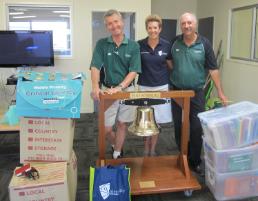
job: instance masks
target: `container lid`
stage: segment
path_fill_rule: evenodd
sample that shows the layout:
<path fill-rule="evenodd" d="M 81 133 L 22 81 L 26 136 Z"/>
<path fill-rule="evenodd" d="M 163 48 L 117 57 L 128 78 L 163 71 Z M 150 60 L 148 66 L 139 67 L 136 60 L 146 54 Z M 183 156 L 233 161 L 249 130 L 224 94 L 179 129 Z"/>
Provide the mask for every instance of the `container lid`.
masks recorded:
<path fill-rule="evenodd" d="M 208 125 L 220 123 L 233 119 L 237 119 L 248 115 L 253 115 L 258 116 L 258 104 L 246 101 L 244 101 L 224 107 L 219 108 L 204 112 L 198 114 L 199 119 L 200 117 L 201 122 Z"/>

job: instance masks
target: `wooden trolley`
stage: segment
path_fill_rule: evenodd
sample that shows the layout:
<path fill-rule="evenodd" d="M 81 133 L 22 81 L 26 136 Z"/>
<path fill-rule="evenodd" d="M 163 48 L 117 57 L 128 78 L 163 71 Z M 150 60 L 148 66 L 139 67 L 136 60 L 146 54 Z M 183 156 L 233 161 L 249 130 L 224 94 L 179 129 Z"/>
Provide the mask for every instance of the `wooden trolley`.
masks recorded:
<path fill-rule="evenodd" d="M 154 194 L 180 191 L 184 191 L 186 196 L 191 196 L 193 191 L 201 189 L 201 187 L 197 180 L 191 173 L 189 169 L 187 157 L 188 145 L 189 116 L 190 102 L 190 97 L 194 97 L 194 91 L 177 91 L 155 92 L 123 92 L 110 95 L 106 94 L 100 95 L 99 112 L 99 137 L 98 141 L 99 145 L 99 158 L 97 162 L 97 166 L 125 164 L 131 168 L 130 185 L 131 183 L 131 194 L 133 195 Z M 105 153 L 106 148 L 105 141 L 105 131 L 104 120 L 105 122 L 104 114 L 105 110 L 116 100 L 127 99 L 133 99 L 136 98 L 173 98 L 182 108 L 182 126 L 181 149 L 180 153 L 177 155 L 166 156 L 146 157 L 125 158 L 113 159 L 105 159 Z"/>

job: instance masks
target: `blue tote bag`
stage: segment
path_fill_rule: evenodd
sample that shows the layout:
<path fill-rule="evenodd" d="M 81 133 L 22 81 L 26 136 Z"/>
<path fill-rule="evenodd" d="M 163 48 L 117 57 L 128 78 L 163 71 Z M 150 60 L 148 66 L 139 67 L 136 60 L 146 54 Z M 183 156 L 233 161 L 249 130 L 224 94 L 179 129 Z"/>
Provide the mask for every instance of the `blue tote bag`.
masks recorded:
<path fill-rule="evenodd" d="M 121 165 L 117 166 L 108 166 L 100 167 L 96 168 L 90 167 L 90 190 L 89 188 L 90 194 L 89 192 L 90 201 L 130 201 L 130 169 L 128 168 L 124 165 Z"/>

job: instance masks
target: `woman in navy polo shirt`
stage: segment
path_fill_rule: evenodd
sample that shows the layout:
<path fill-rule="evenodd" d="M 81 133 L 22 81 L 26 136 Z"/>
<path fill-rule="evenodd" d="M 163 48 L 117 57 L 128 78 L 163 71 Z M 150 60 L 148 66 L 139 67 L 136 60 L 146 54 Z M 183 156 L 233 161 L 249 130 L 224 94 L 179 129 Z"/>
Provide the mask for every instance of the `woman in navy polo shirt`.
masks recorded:
<path fill-rule="evenodd" d="M 141 57 L 142 68 L 142 72 L 139 76 L 138 82 L 139 90 L 144 91 L 167 91 L 169 88 L 169 68 L 172 68 L 171 55 L 170 49 L 171 49 L 170 43 L 159 36 L 162 28 L 162 22 L 161 18 L 157 15 L 151 15 L 146 18 L 145 22 L 146 30 L 148 34 L 148 37 L 139 41 Z M 170 103 L 166 104 L 158 105 L 153 106 L 154 110 L 155 118 L 157 123 L 166 123 L 172 121 L 171 108 L 171 104 Z M 158 134 L 154 136 L 148 137 L 145 138 L 144 156 L 155 156 L 156 154 L 155 149 L 158 138 Z"/>

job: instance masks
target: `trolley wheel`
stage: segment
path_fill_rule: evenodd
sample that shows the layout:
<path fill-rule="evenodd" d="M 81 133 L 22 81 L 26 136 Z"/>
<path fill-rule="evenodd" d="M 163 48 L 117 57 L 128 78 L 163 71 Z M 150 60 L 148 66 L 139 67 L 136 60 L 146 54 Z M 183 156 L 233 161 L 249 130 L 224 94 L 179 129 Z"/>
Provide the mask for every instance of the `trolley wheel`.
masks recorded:
<path fill-rule="evenodd" d="M 185 189 L 184 194 L 186 197 L 191 197 L 193 192 L 193 190 L 186 190 Z"/>

